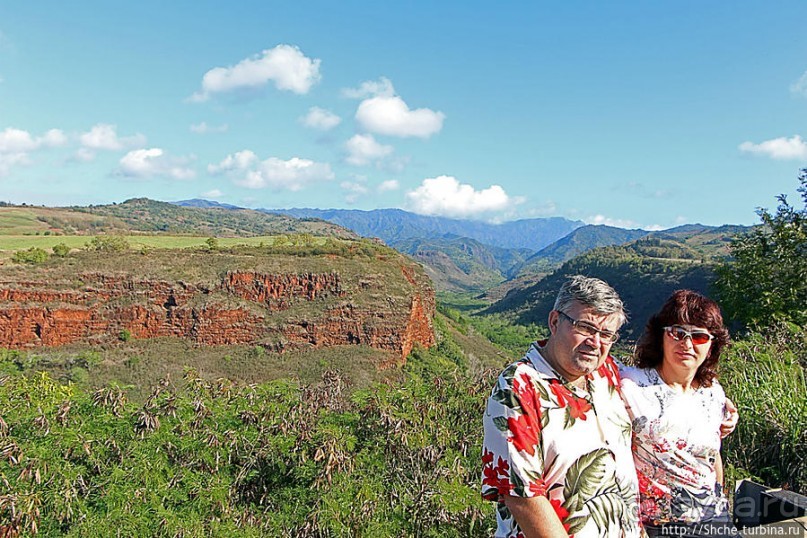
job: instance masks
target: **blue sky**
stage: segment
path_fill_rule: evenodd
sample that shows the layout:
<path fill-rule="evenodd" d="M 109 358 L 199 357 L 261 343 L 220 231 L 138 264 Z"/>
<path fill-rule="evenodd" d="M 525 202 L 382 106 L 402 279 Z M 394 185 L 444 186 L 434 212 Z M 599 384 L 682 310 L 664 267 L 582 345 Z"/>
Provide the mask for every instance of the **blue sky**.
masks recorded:
<path fill-rule="evenodd" d="M 336 2 L 86 1 L 71 3 L 43 0 L 0 2 L 0 200 L 45 205 L 104 204 L 142 196 L 168 201 L 200 197 L 248 207 L 401 208 L 424 214 L 491 220 L 556 216 L 627 227 L 664 228 L 684 223 L 756 223 L 755 207 L 774 207 L 776 194 L 787 193 L 795 202 L 798 170 L 807 164 L 807 1 L 662 2 Z"/>

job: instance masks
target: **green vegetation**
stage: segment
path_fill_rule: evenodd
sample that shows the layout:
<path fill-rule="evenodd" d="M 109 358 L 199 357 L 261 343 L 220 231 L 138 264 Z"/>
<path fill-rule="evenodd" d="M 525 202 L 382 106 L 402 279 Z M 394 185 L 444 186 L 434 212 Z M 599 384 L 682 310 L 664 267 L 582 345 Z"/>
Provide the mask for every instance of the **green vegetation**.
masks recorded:
<path fill-rule="evenodd" d="M 61 258 L 66 257 L 70 251 L 70 247 L 63 242 L 60 242 L 52 247 L 52 251 L 54 256 Z"/>
<path fill-rule="evenodd" d="M 12 261 L 16 263 L 33 264 L 31 265 L 43 263 L 49 259 L 49 254 L 44 250 L 37 247 L 31 247 L 29 249 L 15 252 L 12 257 Z"/>
<path fill-rule="evenodd" d="M 583 274 L 605 280 L 619 292 L 629 313 L 629 320 L 622 332 L 629 338 L 637 338 L 650 316 L 675 289 L 686 288 L 708 293 L 714 277 L 712 264 L 689 259 L 680 260 L 681 252 L 678 242 L 653 239 L 642 239 L 627 245 L 603 247 L 595 249 L 564 263 L 559 269 L 536 283 L 520 289 L 514 289 L 484 312 L 500 314 L 520 325 L 544 324 L 562 282 L 570 275 Z M 648 251 L 652 251 L 653 257 L 647 255 Z"/>
<path fill-rule="evenodd" d="M 725 460 L 729 467 L 727 484 L 732 484 L 734 479 L 753 477 L 773 487 L 784 487 L 807 495 L 807 428 L 807 381 L 804 376 L 807 365 L 807 330 L 790 325 L 779 323 L 737 341 L 725 360 L 721 359 L 721 383 L 740 410 L 740 420 L 736 431 L 725 440 Z"/>
<path fill-rule="evenodd" d="M 27 235 L 44 234 L 63 235 L 123 235 L 138 233 L 224 237 L 245 237 L 273 235 L 288 233 L 307 233 L 317 236 L 331 236 L 343 238 L 356 238 L 355 234 L 341 227 L 316 219 L 298 220 L 288 216 L 243 209 L 202 208 L 186 207 L 142 198 L 129 200 L 119 204 L 83 207 L 57 208 L 26 206 L 21 207 L 9 206 L 0 207 L 0 235 Z"/>
<path fill-rule="evenodd" d="M 16 367 L 21 355 L 12 351 L 0 363 L 12 375 L 0 381 L 0 445 L 3 451 L 0 473 L 9 491 L 0 495 L 0 523 L 20 531 L 45 535 L 92 536 L 140 535 L 147 536 L 489 536 L 495 523 L 492 505 L 481 500 L 478 490 L 480 448 L 478 423 L 492 380 L 490 369 L 474 377 L 463 373 L 465 367 L 474 366 L 452 338 L 453 330 L 443 323 L 438 347 L 413 352 L 400 380 L 351 391 L 340 374 L 327 369 L 315 386 L 284 379 L 252 386 L 202 378 L 194 371 L 187 371 L 180 386 L 164 379 L 141 404 L 129 401 L 123 388 L 113 385 L 94 391 L 56 381 L 46 374 L 20 373 Z"/>
<path fill-rule="evenodd" d="M 800 210 L 791 206 L 784 195 L 778 196 L 779 204 L 775 215 L 764 209 L 757 210 L 763 225 L 754 228 L 750 233 L 737 237 L 731 244 L 731 250 L 734 260 L 721 266 L 718 270 L 717 286 L 722 303 L 730 317 L 747 324 L 765 324 L 773 320 L 786 320 L 801 326 L 807 325 L 807 169 L 802 169 L 799 179 L 801 184 L 799 191 L 804 205 Z"/>
<path fill-rule="evenodd" d="M 87 243 L 87 249 L 98 252 L 110 253 L 127 251 L 130 247 L 128 240 L 124 236 L 116 235 L 95 236 L 91 241 Z"/>

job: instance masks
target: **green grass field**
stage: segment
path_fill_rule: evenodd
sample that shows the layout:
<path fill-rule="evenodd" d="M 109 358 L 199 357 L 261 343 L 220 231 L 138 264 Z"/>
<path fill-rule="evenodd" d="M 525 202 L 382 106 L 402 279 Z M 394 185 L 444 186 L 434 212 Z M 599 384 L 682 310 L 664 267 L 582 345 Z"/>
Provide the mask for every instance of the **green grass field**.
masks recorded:
<path fill-rule="evenodd" d="M 72 249 L 83 249 L 96 236 L 62 235 L 0 235 L 0 260 L 11 258 L 14 252 L 35 247 L 43 249 L 49 252 L 55 245 L 63 243 Z M 207 237 L 195 236 L 146 235 L 125 235 L 131 250 L 138 250 L 142 248 L 161 249 L 186 248 L 194 248 L 206 246 Z M 230 247 L 238 245 L 255 246 L 270 245 L 274 243 L 276 236 L 259 236 L 252 237 L 216 238 L 219 247 Z M 323 245 L 327 239 L 323 237 L 312 237 L 311 245 Z"/>

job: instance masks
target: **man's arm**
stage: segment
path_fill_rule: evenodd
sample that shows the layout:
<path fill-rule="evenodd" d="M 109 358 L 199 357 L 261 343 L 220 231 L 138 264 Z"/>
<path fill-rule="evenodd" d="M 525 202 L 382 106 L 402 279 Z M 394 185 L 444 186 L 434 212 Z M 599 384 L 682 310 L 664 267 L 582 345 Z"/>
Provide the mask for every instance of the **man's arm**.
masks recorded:
<path fill-rule="evenodd" d="M 561 523 L 550 502 L 545 496 L 539 496 L 527 498 L 504 495 L 503 501 L 512 514 L 526 538 L 568 538 L 568 534 Z"/>

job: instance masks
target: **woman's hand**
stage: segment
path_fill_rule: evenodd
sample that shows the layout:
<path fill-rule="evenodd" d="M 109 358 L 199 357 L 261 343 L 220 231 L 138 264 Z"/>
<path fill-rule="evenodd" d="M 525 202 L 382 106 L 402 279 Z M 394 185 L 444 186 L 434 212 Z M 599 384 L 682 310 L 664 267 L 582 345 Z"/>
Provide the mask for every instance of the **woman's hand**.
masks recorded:
<path fill-rule="evenodd" d="M 724 419 L 720 426 L 720 434 L 721 438 L 724 438 L 733 432 L 739 420 L 739 414 L 736 405 L 727 397 L 724 406 Z"/>

